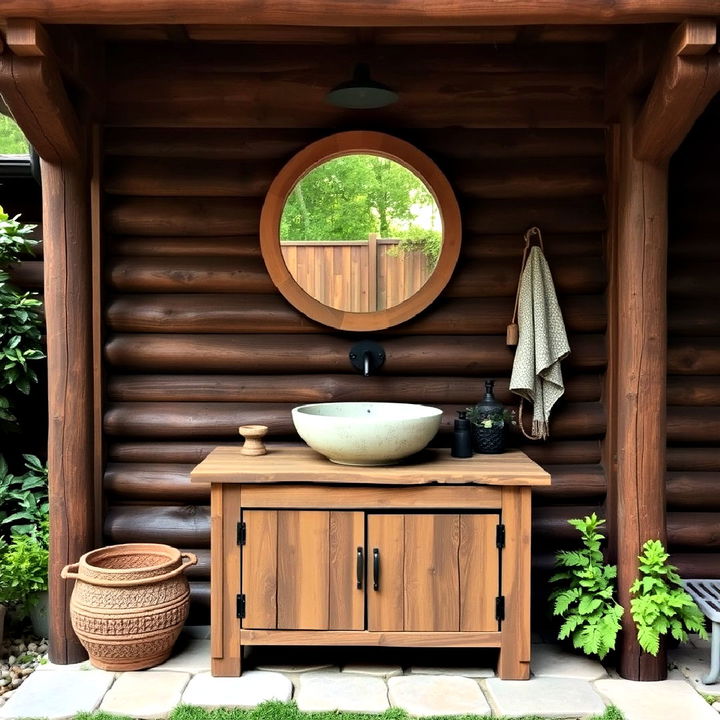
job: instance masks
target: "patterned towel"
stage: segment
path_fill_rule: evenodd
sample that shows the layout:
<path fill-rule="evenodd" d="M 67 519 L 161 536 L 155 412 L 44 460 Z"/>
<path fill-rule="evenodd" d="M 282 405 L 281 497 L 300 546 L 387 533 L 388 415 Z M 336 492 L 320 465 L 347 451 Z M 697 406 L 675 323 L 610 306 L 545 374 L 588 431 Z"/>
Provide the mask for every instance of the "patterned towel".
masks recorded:
<path fill-rule="evenodd" d="M 519 339 L 515 355 L 509 390 L 534 404 L 531 436 L 536 439 L 546 439 L 549 434 L 549 418 L 551 409 L 564 392 L 564 387 L 560 363 L 570 352 L 564 324 L 547 261 L 539 247 L 533 246 L 520 279 L 518 309 Z"/>

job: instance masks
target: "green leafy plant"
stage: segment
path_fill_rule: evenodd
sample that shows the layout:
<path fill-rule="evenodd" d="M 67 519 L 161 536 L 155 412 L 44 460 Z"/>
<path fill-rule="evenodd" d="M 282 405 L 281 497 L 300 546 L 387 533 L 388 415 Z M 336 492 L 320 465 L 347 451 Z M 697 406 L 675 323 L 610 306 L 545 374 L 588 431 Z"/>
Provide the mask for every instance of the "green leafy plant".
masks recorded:
<path fill-rule="evenodd" d="M 706 639 L 707 635 L 704 626 L 704 617 L 692 598 L 684 589 L 676 567 L 668 563 L 669 556 L 660 540 L 648 540 L 643 546 L 642 553 L 638 556 L 639 566 L 639 576 L 631 585 L 631 615 L 636 625 L 638 642 L 643 650 L 655 656 L 659 651 L 661 637 L 669 632 L 673 637 L 680 641 L 686 640 L 688 631 L 697 633 Z"/>
<path fill-rule="evenodd" d="M 29 534 L 39 527 L 48 515 L 47 478 L 47 469 L 35 455 L 23 455 L 27 472 L 21 475 L 10 474 L 5 458 L 0 455 L 0 535 L 7 536 L 14 533 Z"/>
<path fill-rule="evenodd" d="M 26 534 L 18 533 L 12 534 L 9 541 L 0 541 L 0 576 L 3 580 L 0 584 L 0 603 L 10 607 L 18 620 L 27 617 L 31 608 L 37 600 L 38 593 L 47 590 L 48 584 L 48 522 L 46 517 L 32 532 Z"/>
<path fill-rule="evenodd" d="M 614 600 L 617 571 L 616 566 L 605 563 L 600 547 L 604 537 L 599 531 L 605 521 L 593 514 L 582 519 L 572 519 L 567 522 L 581 533 L 582 549 L 563 551 L 556 553 L 556 566 L 564 569 L 554 575 L 550 581 L 560 585 L 549 597 L 554 602 L 553 614 L 565 619 L 558 634 L 559 639 L 571 638 L 574 646 L 589 655 L 597 655 L 601 660 L 615 645 L 624 609 Z"/>
<path fill-rule="evenodd" d="M 11 401 L 4 390 L 10 387 L 15 388 L 24 394 L 28 394 L 32 383 L 37 382 L 37 376 L 31 362 L 45 357 L 42 347 L 42 327 L 41 302 L 36 293 L 21 291 L 10 282 L 8 269 L 11 264 L 17 262 L 29 254 L 38 242 L 29 236 L 36 226 L 21 223 L 16 216 L 11 219 L 0 206 L 0 421 L 10 424 L 15 422 Z"/>
<path fill-rule="evenodd" d="M 498 409 L 497 411 L 485 412 L 477 408 L 477 406 L 466 407 L 467 419 L 474 425 L 488 429 L 494 427 L 502 427 L 508 425 L 516 425 L 515 415 L 515 411 L 510 411 L 506 409 Z"/>

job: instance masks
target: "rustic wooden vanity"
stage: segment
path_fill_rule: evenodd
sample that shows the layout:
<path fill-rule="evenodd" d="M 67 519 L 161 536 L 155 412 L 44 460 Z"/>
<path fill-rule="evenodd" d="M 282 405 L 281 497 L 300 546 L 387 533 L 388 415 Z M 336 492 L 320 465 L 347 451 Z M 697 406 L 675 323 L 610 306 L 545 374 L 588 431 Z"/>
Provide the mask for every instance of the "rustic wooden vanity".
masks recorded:
<path fill-rule="evenodd" d="M 352 467 L 333 464 L 306 446 L 269 447 L 267 456 L 241 456 L 239 448 L 217 448 L 192 471 L 192 482 L 211 483 L 212 550 L 211 555 L 211 639 L 213 676 L 240 675 L 244 645 L 353 645 L 500 648 L 498 675 L 504 679 L 528 679 L 530 667 L 530 563 L 531 487 L 550 484 L 550 475 L 520 451 L 455 460 L 446 449 L 429 449 L 402 465 L 383 467 Z"/>

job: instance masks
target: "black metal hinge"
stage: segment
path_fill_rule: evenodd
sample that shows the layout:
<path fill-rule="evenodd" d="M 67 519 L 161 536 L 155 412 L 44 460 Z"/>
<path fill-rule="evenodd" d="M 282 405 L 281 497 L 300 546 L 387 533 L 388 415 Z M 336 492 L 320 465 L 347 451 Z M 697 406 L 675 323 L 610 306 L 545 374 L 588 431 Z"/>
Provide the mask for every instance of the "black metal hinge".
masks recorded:
<path fill-rule="evenodd" d="M 237 544 L 242 546 L 246 544 L 246 522 L 238 522 L 237 525 Z"/>
<path fill-rule="evenodd" d="M 505 596 L 498 596 L 496 599 L 496 620 L 501 621 L 505 619 Z"/>
<path fill-rule="evenodd" d="M 238 594 L 237 597 L 236 614 L 238 618 L 245 618 L 246 610 L 246 598 L 245 594 Z"/>
<path fill-rule="evenodd" d="M 496 544 L 497 548 L 501 549 L 505 547 L 505 541 L 506 537 L 505 524 L 498 524 L 496 530 Z"/>

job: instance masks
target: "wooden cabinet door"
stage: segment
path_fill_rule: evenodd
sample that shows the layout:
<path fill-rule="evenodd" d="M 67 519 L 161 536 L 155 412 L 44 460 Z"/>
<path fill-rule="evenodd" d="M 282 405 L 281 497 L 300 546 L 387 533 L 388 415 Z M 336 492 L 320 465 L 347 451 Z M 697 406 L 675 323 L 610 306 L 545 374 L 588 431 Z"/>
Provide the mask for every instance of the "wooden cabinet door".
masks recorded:
<path fill-rule="evenodd" d="M 368 629 L 378 631 L 402 630 L 420 632 L 496 631 L 495 603 L 500 588 L 499 553 L 496 542 L 498 514 L 409 513 L 405 514 L 369 514 L 367 525 L 368 573 Z M 377 588 L 373 582 L 373 559 L 377 555 L 378 575 Z"/>
<path fill-rule="evenodd" d="M 260 510 L 243 510 L 243 517 L 246 527 L 246 539 L 242 551 L 242 591 L 245 596 L 246 613 L 242 626 L 246 628 L 267 629 L 359 630 L 364 628 L 364 580 L 357 588 L 357 550 L 364 547 L 364 514 L 360 512 Z"/>

